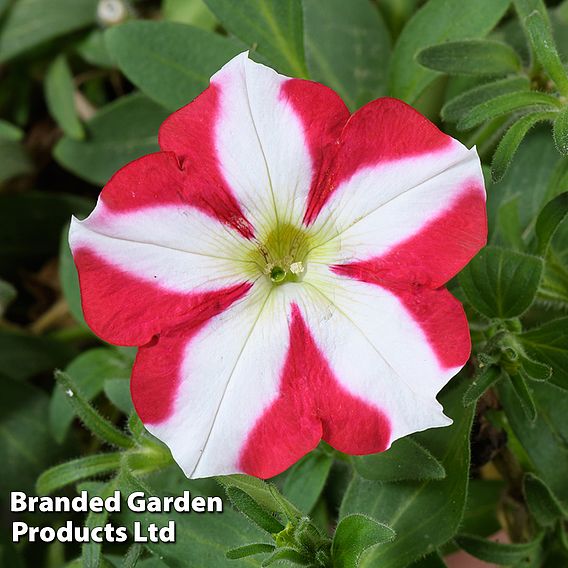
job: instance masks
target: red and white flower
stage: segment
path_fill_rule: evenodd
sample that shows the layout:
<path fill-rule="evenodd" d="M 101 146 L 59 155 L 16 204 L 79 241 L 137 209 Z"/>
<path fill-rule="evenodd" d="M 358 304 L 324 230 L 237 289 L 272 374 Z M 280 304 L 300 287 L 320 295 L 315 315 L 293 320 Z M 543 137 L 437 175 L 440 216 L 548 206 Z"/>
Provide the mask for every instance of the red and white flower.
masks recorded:
<path fill-rule="evenodd" d="M 244 472 L 265 478 L 280 473 L 323 440 L 344 453 L 364 454 L 386 450 L 394 440 L 413 432 L 450 424 L 435 396 L 466 362 L 471 349 L 467 323 L 461 304 L 443 287 L 487 241 L 484 185 L 478 155 L 441 131 L 402 101 L 386 98 L 373 101 L 352 115 L 334 92 L 318 83 L 284 77 L 240 54 L 214 75 L 208 90 L 166 120 L 159 133 L 160 152 L 143 157 L 121 169 L 106 185 L 92 214 L 84 221 L 72 220 L 70 241 L 80 278 L 85 318 L 96 334 L 111 343 L 140 346 L 132 375 L 132 394 L 136 410 L 149 431 L 165 442 L 188 477 Z"/>

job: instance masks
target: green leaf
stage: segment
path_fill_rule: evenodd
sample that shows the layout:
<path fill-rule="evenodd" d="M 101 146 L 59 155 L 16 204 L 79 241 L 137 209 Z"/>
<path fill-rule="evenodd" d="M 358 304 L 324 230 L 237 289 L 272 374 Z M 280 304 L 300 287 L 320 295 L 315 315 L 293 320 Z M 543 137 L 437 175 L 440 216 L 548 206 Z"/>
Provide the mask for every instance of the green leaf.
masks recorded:
<path fill-rule="evenodd" d="M 489 101 L 498 96 L 525 90 L 528 91 L 530 86 L 528 78 L 521 76 L 517 77 L 512 77 L 486 83 L 468 90 L 458 95 L 447 102 L 443 107 L 441 111 L 441 115 L 444 121 L 455 122 L 461 119 L 463 115 L 479 104 Z"/>
<path fill-rule="evenodd" d="M 136 158 L 158 150 L 157 135 L 159 127 L 168 114 L 163 108 L 139 94 L 133 94 L 119 99 L 101 109 L 86 125 L 87 137 L 86 141 L 77 141 L 65 136 L 55 147 L 54 156 L 61 165 L 82 178 L 95 184 L 104 185 L 118 169 Z"/>
<path fill-rule="evenodd" d="M 60 371 L 55 371 L 55 377 L 64 390 L 68 400 L 77 414 L 89 430 L 103 441 L 120 448 L 130 448 L 134 444 L 133 440 L 100 415 L 85 399 L 67 374 Z"/>
<path fill-rule="evenodd" d="M 304 59 L 304 53 L 302 19 L 302 5 L 300 0 L 241 0 L 237 2 L 230 0 L 205 0 L 206 4 L 217 17 L 226 29 L 242 40 L 252 50 L 257 51 L 275 65 L 276 69 L 283 74 L 304 78 L 308 75 Z"/>
<path fill-rule="evenodd" d="M 64 55 L 60 55 L 53 62 L 48 69 L 45 79 L 44 86 L 46 101 L 50 114 L 54 118 L 65 134 L 74 139 L 83 139 L 85 135 L 83 127 L 80 121 L 76 110 L 74 97 L 75 87 L 72 74 Z"/>
<path fill-rule="evenodd" d="M 544 273 L 540 288 L 538 297 L 553 306 L 558 307 L 564 310 L 568 307 L 568 269 L 567 260 L 563 261 L 560 255 L 553 251 L 548 251 L 546 260 Z"/>
<path fill-rule="evenodd" d="M 121 564 L 121 568 L 136 568 L 138 565 L 138 568 L 143 568 L 142 563 L 143 562 L 139 562 L 141 556 L 144 550 L 143 545 L 138 543 L 133 543 L 129 548 L 123 559 Z"/>
<path fill-rule="evenodd" d="M 443 466 L 431 453 L 412 438 L 406 437 L 394 442 L 390 449 L 384 452 L 365 456 L 353 456 L 352 460 L 356 470 L 361 476 L 367 479 L 387 482 L 393 481 L 435 479 L 443 479 L 446 474 Z"/>
<path fill-rule="evenodd" d="M 255 543 L 246 545 L 228 550 L 226 554 L 228 559 L 239 559 L 247 557 L 258 554 L 273 552 L 275 548 L 274 545 L 263 543 Z"/>
<path fill-rule="evenodd" d="M 521 91 L 513 93 L 504 94 L 482 103 L 472 108 L 458 123 L 458 129 L 463 130 L 467 130 L 480 125 L 485 122 L 519 110 L 534 111 L 550 111 L 558 108 L 562 105 L 557 98 L 549 94 L 532 91 Z"/>
<path fill-rule="evenodd" d="M 289 566 L 290 565 L 310 566 L 311 562 L 308 558 L 293 548 L 285 547 L 276 549 L 271 555 L 262 562 L 262 567 L 270 566 L 275 563 L 282 562 Z"/>
<path fill-rule="evenodd" d="M 81 299 L 78 276 L 69 245 L 68 239 L 69 223 L 63 229 L 61 234 L 59 254 L 59 277 L 64 297 L 67 303 L 69 310 L 76 321 L 83 326 L 87 327 L 83 314 L 81 303 Z"/>
<path fill-rule="evenodd" d="M 59 453 L 55 449 L 55 444 L 46 426 L 48 398 L 44 392 L 29 384 L 2 377 L 2 397 L 0 397 L 0 458 L 2 465 L 2 474 L 0 478 L 0 490 L 3 495 L 7 495 L 9 491 L 16 490 L 32 493 L 37 476 L 48 466 L 59 459 Z"/>
<path fill-rule="evenodd" d="M 275 499 L 268 483 L 255 477 L 241 474 L 233 474 L 235 475 L 219 476 L 215 478 L 226 490 L 230 487 L 235 487 L 240 489 L 248 494 L 260 505 L 265 509 L 272 512 L 281 512 L 281 508 L 279 502 Z M 297 516 L 301 518 L 302 514 L 298 509 Z"/>
<path fill-rule="evenodd" d="M 332 456 L 317 452 L 311 452 L 290 468 L 286 475 L 286 479 L 283 488 L 283 495 L 301 510 L 306 513 L 310 512 L 316 503 L 323 489 L 333 462 Z"/>
<path fill-rule="evenodd" d="M 473 556 L 485 561 L 509 566 L 527 560 L 537 553 L 542 540 L 539 536 L 533 541 L 527 543 L 517 544 L 506 544 L 488 540 L 476 536 L 462 534 L 455 539 L 460 547 Z"/>
<path fill-rule="evenodd" d="M 498 217 L 498 225 L 506 246 L 513 249 L 522 251 L 525 248 L 522 233 L 519 209 L 520 209 L 519 196 L 515 196 L 502 203 L 499 208 Z"/>
<path fill-rule="evenodd" d="M 550 366 L 532 359 L 523 354 L 519 354 L 519 358 L 522 364 L 522 370 L 529 379 L 540 382 L 548 380 L 552 374 L 552 369 Z"/>
<path fill-rule="evenodd" d="M 469 469 L 469 436 L 473 413 L 473 408 L 464 409 L 462 405 L 465 384 L 455 379 L 440 397 L 445 411 L 454 421 L 452 426 L 431 430 L 414 436 L 440 462 L 448 475 L 442 480 L 407 481 L 387 483 L 367 480 L 357 476 L 353 479 L 345 495 L 340 512 L 341 517 L 354 513 L 366 514 L 391 527 L 398 535 L 393 541 L 371 549 L 363 555 L 360 564 L 361 568 L 401 568 L 451 539 L 460 526 L 466 500 Z"/>
<path fill-rule="evenodd" d="M 65 365 L 76 354 L 72 349 L 47 337 L 37 336 L 15 331 L 0 329 L 0 373 L 15 380 L 26 380 L 46 372 L 51 373 L 54 367 Z"/>
<path fill-rule="evenodd" d="M 303 0 L 304 32 L 307 65 L 311 79 L 323 83 L 338 92 L 350 109 L 354 110 L 373 99 L 386 94 L 387 71 L 390 52 L 390 34 L 377 8 L 367 0 L 328 0 L 324 2 L 317 0 Z"/>
<path fill-rule="evenodd" d="M 568 489 L 565 472 L 568 471 L 568 392 L 555 386 L 551 381 L 532 384 L 532 392 L 537 410 L 537 416 L 534 424 L 528 421 L 509 382 L 503 380 L 499 385 L 498 391 L 501 402 L 506 413 L 509 425 L 525 451 L 531 470 L 542 479 L 556 496 L 564 502 L 568 502 Z"/>
<path fill-rule="evenodd" d="M 108 348 L 96 348 L 84 352 L 70 363 L 65 371 L 71 378 L 85 400 L 90 402 L 102 391 L 105 381 L 116 378 L 125 382 L 130 376 L 130 365 L 115 350 Z M 59 443 L 63 442 L 73 419 L 76 415 L 76 410 L 65 390 L 61 385 L 56 385 L 50 402 L 49 425 L 54 437 Z"/>
<path fill-rule="evenodd" d="M 62 227 L 69 221 L 71 215 L 87 214 L 92 207 L 91 201 L 78 196 L 29 191 L 24 193 L 8 194 L 0 194 L 0 276 L 9 276 L 16 273 L 16 267 L 35 268 L 50 257 L 57 255 Z"/>
<path fill-rule="evenodd" d="M 217 23 L 216 18 L 207 7 L 203 0 L 164 0 L 162 3 L 162 14 L 165 19 L 170 21 L 193 25 L 209 31 L 213 30 Z"/>
<path fill-rule="evenodd" d="M 538 254 L 544 255 L 547 251 L 553 237 L 560 224 L 565 220 L 568 215 L 568 192 L 564 192 L 547 203 L 538 216 L 535 227 L 535 231 L 538 243 L 537 250 Z"/>
<path fill-rule="evenodd" d="M 6 281 L 0 279 L 0 318 L 3 317 L 7 309 L 17 296 L 17 290 L 13 285 Z"/>
<path fill-rule="evenodd" d="M 568 95 L 568 77 L 558 54 L 549 22 L 544 18 L 542 14 L 535 10 L 528 17 L 524 18 L 523 23 L 536 58 L 550 78 L 556 85 L 560 93 L 564 95 Z"/>
<path fill-rule="evenodd" d="M 469 483 L 468 494 L 466 508 L 460 528 L 462 532 L 479 536 L 489 536 L 497 532 L 501 527 L 498 517 L 498 506 L 501 498 L 506 488 L 506 484 L 500 480 L 472 479 Z"/>
<path fill-rule="evenodd" d="M 423 48 L 449 41 L 484 37 L 499 21 L 509 7 L 509 0 L 478 0 L 474 2 L 464 2 L 460 0 L 430 0 L 418 11 L 404 28 L 396 44 L 391 61 L 389 76 L 389 91 L 391 95 L 412 104 L 437 76 L 436 72 L 423 68 L 415 59 L 417 53 Z"/>
<path fill-rule="evenodd" d="M 228 487 L 226 490 L 227 494 L 233 505 L 254 523 L 268 533 L 277 533 L 283 530 L 284 526 L 273 516 L 265 510 L 247 493 L 236 487 Z"/>
<path fill-rule="evenodd" d="M 459 283 L 468 301 L 477 311 L 490 318 L 509 319 L 523 314 L 531 305 L 536 295 L 542 273 L 543 263 L 541 258 L 495 247 L 487 246 L 473 259 L 459 275 Z"/>
<path fill-rule="evenodd" d="M 501 378 L 501 371 L 498 367 L 491 365 L 487 365 L 477 373 L 473 381 L 465 392 L 463 400 L 464 406 L 469 406 L 477 402 L 478 399 L 494 384 Z"/>
<path fill-rule="evenodd" d="M 158 527 L 167 526 L 168 522 L 174 521 L 176 528 L 176 543 L 147 543 L 146 547 L 155 555 L 163 560 L 167 566 L 210 568 L 233 568 L 241 566 L 260 566 L 260 562 L 254 558 L 248 558 L 242 562 L 226 559 L 226 551 L 253 542 L 260 542 L 267 536 L 226 503 L 222 513 L 200 515 L 174 512 L 162 513 L 134 513 L 124 506 L 115 521 L 131 529 L 134 522 L 140 522 L 145 531 L 150 523 L 155 523 Z M 166 489 L 164 479 L 168 472 L 165 471 L 152 477 L 151 482 L 154 487 L 159 487 L 161 491 L 151 490 L 131 476 L 123 476 L 119 488 L 126 493 L 144 490 L 147 496 L 154 495 L 160 497 L 173 494 L 180 494 L 185 490 L 189 490 L 193 496 L 208 494 L 201 489 L 200 480 L 188 480 L 176 467 L 178 474 L 175 478 L 175 485 L 170 489 Z"/>
<path fill-rule="evenodd" d="M 17 142 L 22 140 L 24 136 L 24 131 L 20 128 L 4 120 L 0 119 L 0 139 L 4 140 L 9 141 Z"/>
<path fill-rule="evenodd" d="M 33 165 L 25 149 L 21 143 L 10 140 L 4 138 L 0 138 L 0 184 L 16 177 L 24 175 L 33 171 Z"/>
<path fill-rule="evenodd" d="M 559 152 L 564 155 L 568 155 L 568 105 L 564 109 L 557 114 L 553 124 L 553 135 L 556 146 Z"/>
<path fill-rule="evenodd" d="M 447 568 L 447 566 L 442 558 L 438 552 L 434 552 L 412 563 L 408 568 Z"/>
<path fill-rule="evenodd" d="M 65 486 L 87 478 L 97 476 L 117 470 L 120 465 L 121 456 L 120 452 L 113 453 L 97 454 L 69 461 L 49 469 L 41 474 L 38 479 L 36 485 L 36 490 L 39 495 L 48 495 Z"/>
<path fill-rule="evenodd" d="M 130 381 L 126 378 L 107 378 L 104 383 L 104 392 L 108 399 L 120 410 L 128 416 L 134 409 L 130 392 Z"/>
<path fill-rule="evenodd" d="M 471 40 L 452 41 L 425 48 L 417 54 L 417 61 L 422 65 L 433 70 L 452 75 L 497 76 L 505 75 L 519 71 L 521 67 L 521 62 L 515 51 L 507 44 L 492 40 L 475 39 Z"/>
<path fill-rule="evenodd" d="M 497 182 L 502 179 L 510 165 L 521 143 L 531 129 L 540 122 L 547 121 L 553 121 L 558 113 L 545 111 L 543 112 L 534 112 L 526 115 L 515 121 L 502 138 L 493 156 L 491 167 L 491 173 L 493 181 Z"/>
<path fill-rule="evenodd" d="M 129 79 L 147 95 L 169 110 L 175 110 L 188 103 L 209 85 L 209 78 L 231 58 L 243 50 L 239 43 L 228 38 L 194 27 L 173 22 L 139 21 L 132 21 L 108 30 L 105 35 L 107 48 L 119 67 Z"/>
<path fill-rule="evenodd" d="M 106 68 L 115 68 L 116 66 L 106 46 L 104 30 L 99 29 L 95 29 L 76 45 L 76 52 L 87 62 L 94 66 Z"/>
<path fill-rule="evenodd" d="M 82 545 L 82 564 L 83 568 L 102 568 L 104 565 L 104 558 L 102 558 L 102 543 L 94 541 L 88 541 Z M 97 527 L 104 527 L 109 517 L 109 513 L 104 507 L 101 513 L 91 512 L 88 514 L 85 522 L 85 526 L 90 529 Z M 116 479 L 114 479 L 103 486 L 97 494 L 104 499 L 112 495 L 117 487 Z"/>
<path fill-rule="evenodd" d="M 534 422 L 537 415 L 537 411 L 534 399 L 533 398 L 531 390 L 528 385 L 527 382 L 521 374 L 517 374 L 513 375 L 507 375 L 520 404 L 529 422 Z"/>
<path fill-rule="evenodd" d="M 365 515 L 359 514 L 351 514 L 341 519 L 335 532 L 332 545 L 332 552 L 333 566 L 336 568 L 358 568 L 359 564 L 359 559 L 364 551 L 373 546 L 392 541 L 397 534 L 390 528 Z"/>
<path fill-rule="evenodd" d="M 531 513 L 541 527 L 552 526 L 557 520 L 568 517 L 568 511 L 539 477 L 531 473 L 526 473 L 523 482 L 523 490 L 526 502 Z"/>
<path fill-rule="evenodd" d="M 517 196 L 521 205 L 519 209 L 520 222 L 522 231 L 525 236 L 529 234 L 539 213 L 544 205 L 555 194 L 559 192 L 558 185 L 562 180 L 556 181 L 559 173 L 562 160 L 555 148 L 548 126 L 538 126 L 528 134 L 511 163 L 509 170 L 499 183 L 493 184 L 490 180 L 486 180 L 487 190 L 487 201 L 490 244 L 502 244 L 502 237 L 500 229 L 497 224 L 498 211 L 502 204 Z"/>
<path fill-rule="evenodd" d="M 568 317 L 564 317 L 546 323 L 537 328 L 528 330 L 517 336 L 518 339 L 531 357 L 538 361 L 550 366 L 553 370 L 552 376 L 549 381 L 561 388 L 568 389 Z"/>
<path fill-rule="evenodd" d="M 12 6 L 3 20 L 0 35 L 0 63 L 5 61 L 51 39 L 94 24 L 96 19 L 97 0 L 17 0 Z"/>

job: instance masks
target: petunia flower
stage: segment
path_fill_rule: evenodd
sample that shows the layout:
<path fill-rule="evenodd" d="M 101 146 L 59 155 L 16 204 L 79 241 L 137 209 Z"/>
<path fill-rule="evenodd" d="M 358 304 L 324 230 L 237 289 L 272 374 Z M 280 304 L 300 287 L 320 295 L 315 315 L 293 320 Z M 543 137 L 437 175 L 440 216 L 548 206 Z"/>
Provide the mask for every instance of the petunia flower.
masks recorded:
<path fill-rule="evenodd" d="M 96 334 L 114 344 L 139 346 L 130 384 L 135 408 L 148 430 L 167 444 L 184 472 L 191 478 L 242 472 L 265 478 L 279 474 L 323 440 L 349 455 L 382 452 L 395 440 L 416 431 L 451 424 L 435 395 L 465 365 L 471 351 L 468 325 L 461 304 L 443 287 L 486 242 L 485 190 L 478 155 L 450 137 L 405 103 L 388 97 L 373 101 L 351 115 L 337 93 L 317 83 L 285 77 L 241 54 L 234 58 L 212 77 L 210 86 L 195 100 L 169 117 L 158 132 L 161 151 L 138 159 L 118 171 L 106 185 L 92 214 L 83 221 L 72 220 L 70 242 L 79 274 L 85 319 Z"/>

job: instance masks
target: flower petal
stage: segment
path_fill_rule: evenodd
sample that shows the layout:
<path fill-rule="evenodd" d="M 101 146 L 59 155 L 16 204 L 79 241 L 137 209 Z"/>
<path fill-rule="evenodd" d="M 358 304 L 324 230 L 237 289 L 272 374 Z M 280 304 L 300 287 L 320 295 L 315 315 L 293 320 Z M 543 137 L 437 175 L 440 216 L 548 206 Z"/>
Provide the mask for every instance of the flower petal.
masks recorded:
<path fill-rule="evenodd" d="M 453 349 L 456 356 L 453 367 L 447 367 L 441 363 L 427 335 L 395 294 L 378 286 L 338 277 L 323 266 L 311 269 L 318 275 L 312 275 L 310 286 L 315 300 L 301 307 L 307 324 L 340 383 L 353 394 L 383 409 L 392 424 L 391 442 L 409 433 L 448 424 L 434 396 L 463 365 L 469 356 L 470 342 L 467 321 L 460 304 L 444 290 L 417 290 L 413 300 L 421 304 L 423 320 L 429 320 L 440 336 L 459 345 Z"/>
<path fill-rule="evenodd" d="M 218 187 L 223 187 L 236 197 L 247 216 L 257 228 L 273 227 L 275 223 L 299 222 L 303 216 L 310 187 L 316 184 L 326 147 L 334 143 L 350 114 L 344 104 L 333 91 L 316 83 L 288 78 L 278 74 L 274 70 L 249 60 L 246 53 L 242 53 L 228 63 L 212 77 L 210 87 L 194 101 L 171 116 L 161 127 L 159 139 L 163 150 L 172 150 L 183 159 L 186 169 L 196 168 Z"/>
<path fill-rule="evenodd" d="M 290 343 L 280 382 L 278 395 L 265 410 L 248 437 L 239 461 L 241 470 L 260 477 L 269 477 L 279 473 L 316 446 L 321 438 L 340 451 L 355 455 L 374 453 L 387 449 L 393 441 L 410 433 L 450 424 L 434 396 L 458 370 L 443 367 L 423 330 L 407 312 L 404 305 L 388 291 L 363 283 L 340 279 L 324 268 L 314 266 L 303 293 L 294 295 L 291 300 Z M 469 352 L 469 331 L 461 306 L 446 292 L 428 290 L 426 295 L 416 298 L 428 301 L 423 306 L 423 317 L 435 319 L 431 323 L 445 340 L 456 341 L 460 346 L 460 367 Z"/>
<path fill-rule="evenodd" d="M 198 325 L 191 323 L 162 333 L 155 342 L 139 350 L 132 377 L 132 395 L 137 412 L 149 431 L 169 445 L 175 459 L 189 477 L 198 477 L 239 472 L 239 454 L 248 433 L 265 408 L 277 394 L 279 378 L 289 341 L 285 296 L 281 294 L 270 294 L 270 284 L 263 285 L 259 282 L 244 299 L 233 304 L 229 309 L 205 323 Z"/>
<path fill-rule="evenodd" d="M 264 479 L 279 474 L 316 447 L 322 438 L 337 449 L 354 454 L 368 454 L 385 450 L 389 445 L 391 434 L 391 423 L 381 406 L 369 401 L 369 397 L 360 396 L 347 387 L 334 372 L 321 345 L 314 340 L 316 333 L 307 325 L 304 313 L 316 313 L 305 306 L 314 300 L 297 298 L 297 302 L 290 302 L 290 341 L 285 362 L 280 377 L 278 394 L 258 419 L 247 437 L 239 459 L 239 470 Z M 317 312 L 315 324 L 322 333 L 328 332 L 333 335 L 333 343 L 339 343 L 343 340 L 332 331 L 325 308 Z"/>
<path fill-rule="evenodd" d="M 395 99 L 379 99 L 356 112 L 343 130 L 335 163 L 330 171 L 329 181 L 311 195 L 305 221 L 313 224 L 312 231 L 317 234 L 318 243 L 329 251 L 328 260 L 336 264 L 355 263 L 383 257 L 396 263 L 397 278 L 412 282 L 426 283 L 432 287 L 440 286 L 459 271 L 483 245 L 486 239 L 485 195 L 481 168 L 475 150 L 468 150 L 458 142 L 440 132 L 435 126 L 409 106 Z"/>
<path fill-rule="evenodd" d="M 84 312 L 87 321 L 94 331 L 105 340 L 121 344 L 140 345 L 147 342 L 166 325 L 171 325 L 203 313 L 217 313 L 221 304 L 228 305 L 250 288 L 252 279 L 245 277 L 252 263 L 245 257 L 252 244 L 237 231 L 189 204 L 186 198 L 183 173 L 179 170 L 173 154 L 154 154 L 141 159 L 119 171 L 107 185 L 93 213 L 83 221 L 72 220 L 69 239 L 79 274 Z"/>

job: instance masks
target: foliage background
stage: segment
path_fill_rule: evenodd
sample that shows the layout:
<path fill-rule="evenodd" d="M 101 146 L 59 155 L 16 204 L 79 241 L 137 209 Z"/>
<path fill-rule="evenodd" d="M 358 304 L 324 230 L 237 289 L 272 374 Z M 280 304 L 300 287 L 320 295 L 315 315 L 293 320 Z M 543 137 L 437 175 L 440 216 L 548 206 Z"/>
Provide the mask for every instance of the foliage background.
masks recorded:
<path fill-rule="evenodd" d="M 568 509 L 568 224 L 564 222 L 568 206 L 568 80 L 563 62 L 568 58 L 568 2 L 533 0 L 203 0 L 0 0 L 0 458 L 1 518 L 0 563 L 9 567 L 109 566 L 178 567 L 257 566 L 263 563 L 348 567 L 444 567 L 442 555 L 461 548 L 482 559 L 507 566 L 568 566 L 566 523 Z M 134 351 L 101 343 L 87 328 L 82 317 L 75 270 L 65 238 L 70 214 L 86 216 L 102 186 L 122 164 L 157 149 L 156 133 L 162 119 L 206 88 L 209 76 L 235 54 L 249 47 L 252 57 L 286 74 L 318 80 L 337 90 L 352 110 L 384 94 L 408 101 L 469 147 L 476 143 L 487 173 L 490 244 L 451 285 L 452 292 L 467 305 L 475 350 L 471 362 L 440 396 L 455 425 L 411 436 L 381 455 L 350 459 L 323 445 L 268 485 L 243 476 L 188 482 L 171 462 L 168 451 L 146 434 L 132 411 L 128 382 Z M 221 515 L 177 515 L 177 544 L 142 546 L 10 543 L 9 490 L 74 495 L 78 488 L 104 494 L 117 487 L 126 491 L 142 487 L 155 494 L 178 494 L 184 487 L 199 494 L 227 494 L 235 506 Z M 28 524 L 59 526 L 70 516 L 26 514 Z M 255 542 L 262 544 L 229 555 L 263 552 L 237 561 L 226 558 L 226 550 Z M 73 516 L 73 522 L 96 526 L 110 521 L 104 515 Z M 484 538 L 502 528 L 509 534 L 511 545 L 495 545 Z M 125 511 L 110 523 L 131 523 L 136 517 Z M 155 522 L 160 516 L 142 516 L 143 523 Z"/>

